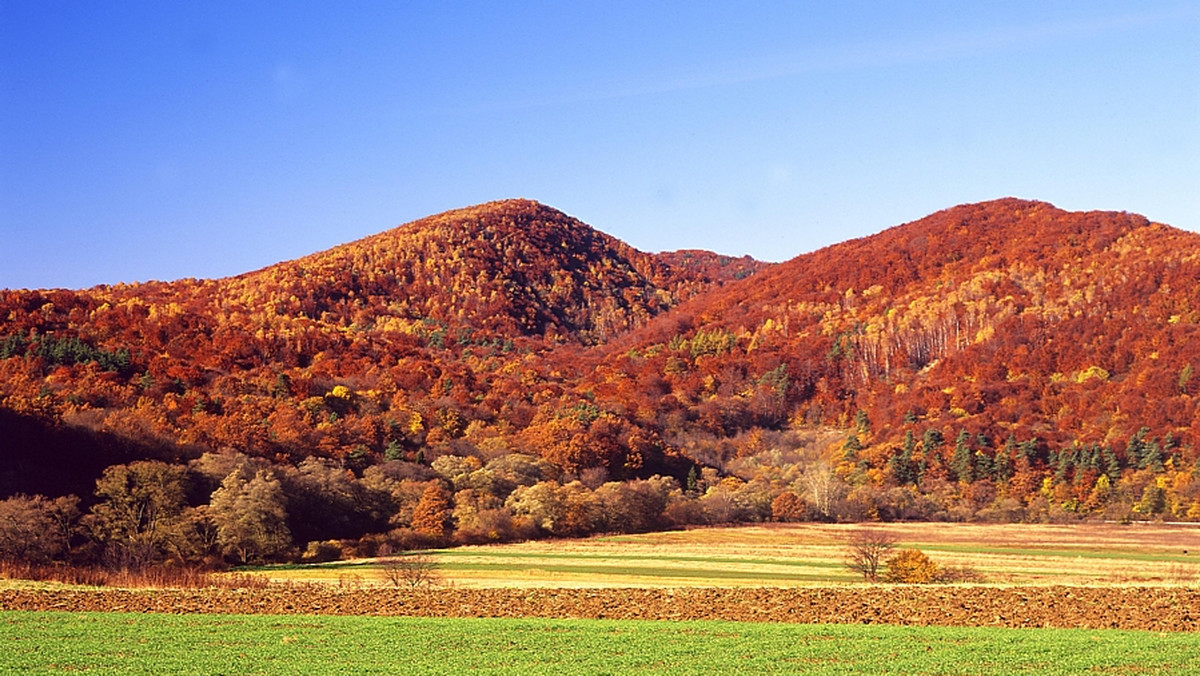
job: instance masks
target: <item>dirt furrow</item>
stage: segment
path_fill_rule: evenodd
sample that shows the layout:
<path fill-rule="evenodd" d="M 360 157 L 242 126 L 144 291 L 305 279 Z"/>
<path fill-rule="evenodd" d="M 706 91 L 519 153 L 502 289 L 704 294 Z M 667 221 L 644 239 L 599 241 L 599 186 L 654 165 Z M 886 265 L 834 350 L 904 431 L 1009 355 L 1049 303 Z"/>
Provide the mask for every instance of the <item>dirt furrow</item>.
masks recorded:
<path fill-rule="evenodd" d="M 1189 588 L 1089 588 L 1067 587 L 1002 588 L 976 587 L 918 587 L 746 589 L 434 589 L 411 591 L 378 588 L 342 589 L 316 585 L 296 585 L 253 590 L 0 589 L 0 609 L 188 613 L 305 614 L 453 617 L 504 617 L 693 620 L 712 619 L 801 623 L 881 623 L 903 625 L 1114 628 L 1165 631 L 1200 631 L 1200 590 Z"/>

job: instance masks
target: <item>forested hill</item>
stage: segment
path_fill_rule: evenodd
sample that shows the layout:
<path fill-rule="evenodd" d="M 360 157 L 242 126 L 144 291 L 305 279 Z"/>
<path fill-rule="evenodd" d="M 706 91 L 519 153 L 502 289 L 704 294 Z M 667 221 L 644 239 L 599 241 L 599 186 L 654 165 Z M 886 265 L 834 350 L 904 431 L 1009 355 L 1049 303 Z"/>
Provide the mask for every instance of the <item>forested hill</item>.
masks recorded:
<path fill-rule="evenodd" d="M 726 287 L 696 299 L 621 341 L 606 361 L 612 373 L 642 374 L 624 390 L 659 392 L 658 414 L 681 406 L 706 433 L 722 438 L 761 426 L 830 425 L 847 431 L 847 451 L 835 460 L 844 480 L 881 486 L 928 485 L 932 479 L 970 485 L 981 478 L 1022 501 L 1046 487 L 1046 497 L 1074 507 L 1087 502 L 1101 473 L 1112 486 L 1126 469 L 1180 470 L 1170 480 L 1184 492 L 1175 506 L 1184 513 L 1195 501 L 1198 431 L 1195 369 L 1200 363 L 1200 237 L 1126 213 L 1063 211 L 1045 203 L 1006 199 L 949 209 L 872 236 L 832 246 L 766 270 L 745 284 Z M 1017 463 L 1026 471 L 1013 486 Z M 1129 487 L 1139 498 L 1145 485 Z"/>
<path fill-rule="evenodd" d="M 107 461 L 145 456 L 181 459 L 222 447 L 289 462 L 313 455 L 364 466 L 391 457 L 436 456 L 433 446 L 458 439 L 469 424 L 516 433 L 527 427 L 534 408 L 528 388 L 553 362 L 548 352 L 595 344 L 625 332 L 706 289 L 746 277 L 767 266 L 754 260 L 696 251 L 645 254 L 552 208 L 527 200 L 506 200 L 443 213 L 313 255 L 232 278 L 106 286 L 80 291 L 0 291 L 0 407 L 62 429 L 42 439 L 28 420 L 8 456 L 34 456 L 0 471 L 0 492 L 86 488 Z M 72 430 L 94 431 L 97 444 L 81 444 Z M 67 454 L 65 458 L 33 451 L 39 443 Z M 55 486 L 76 468 L 78 478 Z"/>
<path fill-rule="evenodd" d="M 1200 519 L 1199 395 L 1200 237 L 1126 213 L 1063 211 L 1044 203 L 1007 199 L 962 206 L 774 265 L 697 251 L 645 254 L 550 207 L 519 199 L 444 213 L 314 255 L 233 278 L 101 287 L 82 291 L 0 291 L 0 493 L 79 494 L 87 504 L 104 467 L 152 457 L 187 470 L 189 503 L 199 507 L 222 481 L 277 476 L 288 499 L 290 531 L 300 540 L 417 532 L 416 503 L 444 510 L 442 540 L 472 541 L 762 519 L 970 518 L 1011 520 L 1084 517 Z"/>

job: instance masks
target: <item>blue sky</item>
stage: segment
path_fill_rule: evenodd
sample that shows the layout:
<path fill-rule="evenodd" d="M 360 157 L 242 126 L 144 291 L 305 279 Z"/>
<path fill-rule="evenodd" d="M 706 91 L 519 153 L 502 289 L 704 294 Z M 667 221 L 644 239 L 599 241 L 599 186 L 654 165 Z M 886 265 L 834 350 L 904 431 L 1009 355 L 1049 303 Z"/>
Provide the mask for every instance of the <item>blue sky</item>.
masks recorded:
<path fill-rule="evenodd" d="M 84 287 L 102 283 L 233 275 L 330 247 L 440 211 L 506 197 L 536 198 L 647 251 L 693 247 L 778 261 L 958 204 L 1007 196 L 1046 200 L 1064 208 L 1129 210 L 1181 228 L 1200 231 L 1200 2 L 632 2 L 462 3 L 72 2 L 0 0 L 0 288 Z"/>

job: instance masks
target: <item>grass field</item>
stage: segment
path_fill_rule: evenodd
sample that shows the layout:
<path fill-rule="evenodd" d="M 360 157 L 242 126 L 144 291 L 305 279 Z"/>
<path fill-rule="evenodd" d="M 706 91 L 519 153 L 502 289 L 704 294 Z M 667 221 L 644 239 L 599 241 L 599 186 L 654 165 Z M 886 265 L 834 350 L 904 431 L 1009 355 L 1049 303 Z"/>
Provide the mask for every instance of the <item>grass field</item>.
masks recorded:
<path fill-rule="evenodd" d="M 858 525 L 798 524 L 706 529 L 456 548 L 433 552 L 443 582 L 461 587 L 675 587 L 698 586 L 743 587 L 824 585 L 859 582 L 844 565 L 847 540 Z M 901 547 L 919 547 L 941 565 L 974 568 L 991 584 L 1033 585 L 1200 584 L 1200 527 L 1153 524 L 999 525 L 906 523 L 872 525 L 893 534 Z M 361 560 L 322 564 L 265 567 L 256 571 L 277 580 L 383 583 L 383 575 L 374 560 Z"/>
<path fill-rule="evenodd" d="M 871 626 L 783 625 L 757 623 L 575 620 L 378 618 L 315 616 L 176 615 L 0 611 L 0 673 L 44 674 L 82 671 L 97 674 L 346 674 L 395 673 L 568 674 L 631 673 L 678 674 L 744 673 L 873 674 L 1058 674 L 1099 673 L 1179 674 L 1200 673 L 1200 634 L 1123 631 L 1041 630 Z"/>

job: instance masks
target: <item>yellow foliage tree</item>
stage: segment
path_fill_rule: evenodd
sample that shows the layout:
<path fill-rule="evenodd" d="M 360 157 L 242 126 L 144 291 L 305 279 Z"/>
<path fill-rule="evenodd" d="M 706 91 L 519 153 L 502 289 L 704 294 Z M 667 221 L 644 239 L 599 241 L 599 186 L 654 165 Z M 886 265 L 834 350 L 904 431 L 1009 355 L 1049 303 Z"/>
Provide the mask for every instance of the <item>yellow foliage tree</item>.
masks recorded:
<path fill-rule="evenodd" d="M 887 569 L 884 577 L 887 582 L 913 584 L 923 584 L 930 583 L 936 580 L 939 572 L 938 565 L 934 562 L 924 553 L 917 549 L 904 549 L 886 561 Z"/>

